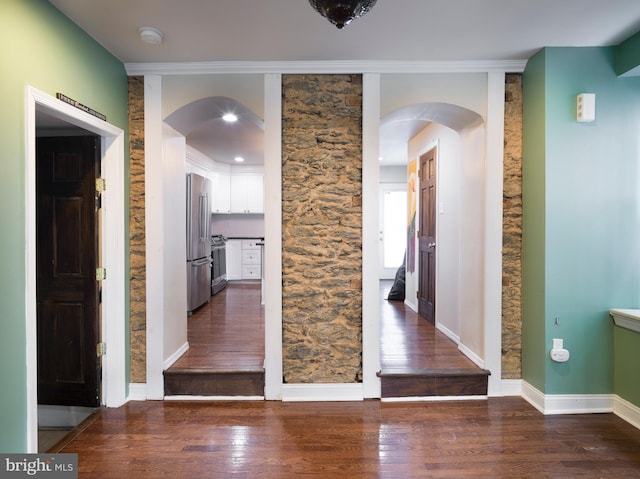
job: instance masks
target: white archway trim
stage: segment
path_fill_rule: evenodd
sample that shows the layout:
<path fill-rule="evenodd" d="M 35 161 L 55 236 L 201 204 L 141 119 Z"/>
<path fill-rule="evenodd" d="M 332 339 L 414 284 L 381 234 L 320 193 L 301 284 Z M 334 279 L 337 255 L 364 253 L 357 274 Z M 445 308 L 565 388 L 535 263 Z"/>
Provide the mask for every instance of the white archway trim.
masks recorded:
<path fill-rule="evenodd" d="M 103 218 L 102 245 L 103 266 L 107 269 L 108 279 L 104 281 L 102 310 L 103 320 L 102 339 L 109 345 L 108 354 L 103 357 L 102 402 L 109 407 L 118 407 L 126 402 L 126 355 L 125 334 L 126 330 L 125 285 L 125 252 L 124 153 L 124 131 L 114 126 L 28 85 L 26 89 L 25 166 L 25 227 L 26 249 L 25 274 L 26 281 L 25 300 L 27 388 L 27 451 L 37 453 L 37 373 L 36 266 L 36 157 L 35 149 L 36 135 L 36 109 L 101 136 L 102 175 L 108 187 L 103 196 L 102 211 Z"/>

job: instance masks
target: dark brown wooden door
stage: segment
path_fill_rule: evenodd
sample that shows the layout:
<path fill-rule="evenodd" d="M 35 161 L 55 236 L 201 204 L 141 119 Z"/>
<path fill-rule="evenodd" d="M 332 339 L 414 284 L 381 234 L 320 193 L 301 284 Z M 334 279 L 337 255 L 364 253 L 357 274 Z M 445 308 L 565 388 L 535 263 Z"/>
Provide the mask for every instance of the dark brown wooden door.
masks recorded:
<path fill-rule="evenodd" d="M 98 264 L 98 217 L 99 199 L 96 194 L 95 180 L 99 173 L 99 137 L 38 138 L 36 148 L 37 194 L 36 203 L 37 229 L 37 282 L 38 404 L 88 406 L 100 406 L 100 362 L 95 350 L 99 339 L 99 284 L 96 280 L 96 268 Z"/>
<path fill-rule="evenodd" d="M 435 325 L 435 292 L 436 286 L 435 282 L 436 262 L 435 248 L 436 228 L 436 162 L 437 152 L 435 148 L 420 157 L 420 200 L 419 209 L 420 213 L 419 222 L 419 274 L 418 297 L 418 309 L 419 315 Z"/>

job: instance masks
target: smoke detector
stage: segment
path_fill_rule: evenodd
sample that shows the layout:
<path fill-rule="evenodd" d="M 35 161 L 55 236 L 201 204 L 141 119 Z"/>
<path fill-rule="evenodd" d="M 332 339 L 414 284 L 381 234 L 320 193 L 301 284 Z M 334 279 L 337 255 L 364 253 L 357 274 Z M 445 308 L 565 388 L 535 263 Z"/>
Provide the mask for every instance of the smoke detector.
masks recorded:
<path fill-rule="evenodd" d="M 144 42 L 150 44 L 161 44 L 163 37 L 163 33 L 159 30 L 155 28 L 151 27 L 142 27 L 139 29 L 140 39 Z"/>

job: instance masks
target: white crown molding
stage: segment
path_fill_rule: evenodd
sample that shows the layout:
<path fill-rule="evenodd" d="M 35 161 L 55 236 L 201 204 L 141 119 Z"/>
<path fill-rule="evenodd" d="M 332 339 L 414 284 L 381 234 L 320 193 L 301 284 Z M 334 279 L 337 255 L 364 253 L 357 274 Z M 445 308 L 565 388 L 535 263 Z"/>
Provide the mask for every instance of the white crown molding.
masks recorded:
<path fill-rule="evenodd" d="M 306 73 L 471 73 L 494 72 L 511 72 L 516 73 L 524 71 L 527 60 L 474 60 L 472 61 L 319 61 L 273 62 L 223 61 L 215 62 L 178 62 L 156 63 L 126 63 L 125 68 L 128 76 L 143 75 L 187 75 L 210 74 L 248 74 L 293 73 L 301 74 Z"/>

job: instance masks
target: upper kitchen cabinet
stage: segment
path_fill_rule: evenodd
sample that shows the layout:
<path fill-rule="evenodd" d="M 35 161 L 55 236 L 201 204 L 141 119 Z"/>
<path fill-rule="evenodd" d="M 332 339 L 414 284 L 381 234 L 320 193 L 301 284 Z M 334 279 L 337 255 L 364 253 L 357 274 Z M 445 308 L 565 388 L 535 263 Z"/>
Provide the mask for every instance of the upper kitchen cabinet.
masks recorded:
<path fill-rule="evenodd" d="M 264 213 L 264 187 L 262 174 L 253 173 L 251 174 L 232 174 L 230 180 L 230 203 L 231 213 L 256 214 L 260 214 Z"/>
<path fill-rule="evenodd" d="M 212 213 L 231 213 L 231 175 L 226 172 L 213 171 L 210 176 L 212 180 Z"/>

